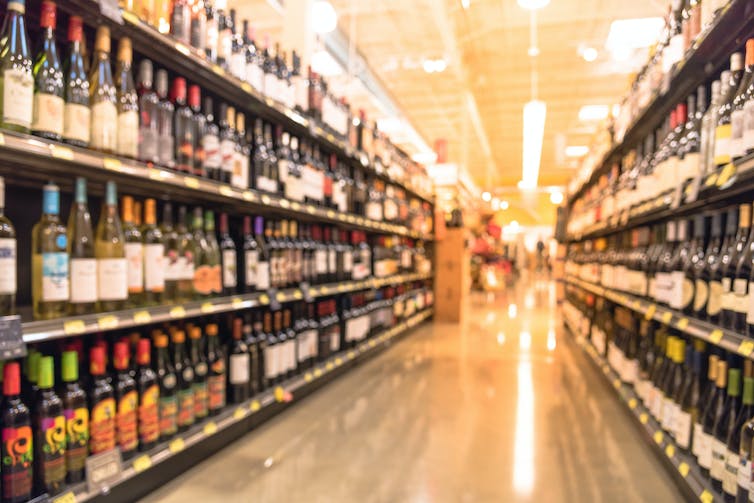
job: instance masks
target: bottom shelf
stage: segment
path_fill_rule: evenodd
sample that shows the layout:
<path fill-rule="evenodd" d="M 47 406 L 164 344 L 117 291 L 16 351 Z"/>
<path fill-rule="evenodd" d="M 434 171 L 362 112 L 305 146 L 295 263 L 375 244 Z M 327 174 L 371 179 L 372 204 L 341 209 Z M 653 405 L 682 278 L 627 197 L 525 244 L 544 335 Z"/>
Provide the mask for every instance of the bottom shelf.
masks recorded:
<path fill-rule="evenodd" d="M 73 503 L 87 501 L 105 501 L 109 502 L 133 501 L 156 489 L 270 418 L 358 364 L 374 356 L 397 337 L 404 334 L 433 315 L 433 309 L 429 308 L 386 330 L 359 343 L 355 347 L 342 351 L 285 382 L 242 403 L 229 406 L 219 415 L 206 420 L 187 431 L 145 453 L 141 453 L 123 463 L 119 476 L 109 485 L 90 491 L 84 483 L 71 487 L 65 493 L 49 498 L 52 503 Z"/>
<path fill-rule="evenodd" d="M 592 361 L 603 373 L 607 381 L 612 387 L 639 427 L 645 438 L 665 464 L 670 470 L 679 486 L 690 501 L 697 500 L 707 503 L 724 501 L 723 496 L 711 487 L 710 481 L 702 474 L 694 456 L 685 453 L 654 419 L 647 408 L 643 404 L 632 386 L 621 381 L 617 374 L 589 341 L 574 329 L 570 323 L 565 323 L 575 340 L 590 357 Z"/>

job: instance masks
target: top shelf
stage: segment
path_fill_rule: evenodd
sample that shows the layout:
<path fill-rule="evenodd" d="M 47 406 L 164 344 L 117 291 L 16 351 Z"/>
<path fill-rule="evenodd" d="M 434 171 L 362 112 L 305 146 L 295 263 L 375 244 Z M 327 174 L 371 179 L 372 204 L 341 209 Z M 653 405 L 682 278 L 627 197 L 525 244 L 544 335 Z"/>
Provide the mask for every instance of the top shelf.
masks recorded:
<path fill-rule="evenodd" d="M 234 77 L 223 68 L 206 60 L 197 50 L 172 38 L 140 20 L 134 13 L 122 11 L 123 25 L 100 13 L 99 3 L 94 0 L 61 0 L 56 2 L 60 9 L 82 16 L 89 25 L 103 24 L 109 26 L 114 37 L 130 37 L 137 52 L 142 52 L 161 66 L 179 74 L 189 76 L 190 80 L 227 101 L 259 117 L 283 126 L 286 130 L 311 137 L 354 166 L 361 166 L 369 173 L 403 188 L 409 195 L 434 205 L 434 200 L 431 194 L 422 193 L 402 182 L 394 179 L 385 172 L 377 171 L 366 154 L 358 151 L 339 138 L 324 129 L 315 121 L 269 98 L 263 96 L 249 84 Z"/>
<path fill-rule="evenodd" d="M 730 55 L 743 46 L 746 38 L 753 33 L 754 23 L 754 3 L 750 0 L 732 0 L 720 13 L 716 21 L 703 33 L 698 37 L 683 59 L 673 67 L 667 91 L 658 90 L 644 110 L 635 119 L 626 132 L 622 141 L 613 145 L 605 155 L 601 163 L 592 173 L 587 181 L 583 183 L 577 191 L 569 196 L 568 203 L 569 207 L 584 194 L 588 187 L 594 185 L 601 176 L 607 173 L 613 164 L 653 132 L 656 127 L 666 118 L 677 104 L 683 102 L 699 86 L 709 81 L 729 61 Z"/>

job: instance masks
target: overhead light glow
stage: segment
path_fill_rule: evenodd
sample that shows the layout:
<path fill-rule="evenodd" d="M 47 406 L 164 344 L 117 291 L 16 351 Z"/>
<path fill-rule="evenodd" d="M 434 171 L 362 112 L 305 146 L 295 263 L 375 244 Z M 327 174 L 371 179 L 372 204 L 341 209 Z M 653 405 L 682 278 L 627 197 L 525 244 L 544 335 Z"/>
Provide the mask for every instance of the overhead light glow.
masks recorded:
<path fill-rule="evenodd" d="M 483 192 L 481 198 L 482 196 L 483 201 L 488 202 L 491 200 L 491 194 L 492 193 L 484 191 L 486 192 Z"/>
<path fill-rule="evenodd" d="M 500 208 L 503 210 L 507 210 L 509 207 L 509 203 L 506 201 L 502 201 L 500 205 Z"/>
<path fill-rule="evenodd" d="M 428 151 L 424 152 L 419 152 L 412 155 L 412 160 L 418 163 L 426 165 L 434 164 L 437 159 L 437 154 L 432 151 Z"/>
<path fill-rule="evenodd" d="M 599 121 L 606 119 L 608 117 L 610 109 L 607 105 L 587 105 L 581 107 L 578 114 L 579 120 L 584 122 Z"/>
<path fill-rule="evenodd" d="M 549 4 L 551 0 L 517 0 L 518 5 L 523 8 L 531 10 L 535 10 L 543 8 Z"/>
<path fill-rule="evenodd" d="M 440 73 L 444 71 L 447 67 L 447 63 L 444 59 L 440 58 L 441 59 L 425 59 L 422 64 L 423 68 L 426 73 Z"/>
<path fill-rule="evenodd" d="M 563 201 L 564 197 L 562 192 L 558 191 L 555 191 L 550 194 L 550 199 L 552 203 L 556 205 L 560 205 Z"/>
<path fill-rule="evenodd" d="M 537 186 L 544 135 L 545 122 L 546 116 L 546 105 L 543 101 L 534 100 L 525 104 L 524 108 L 523 127 L 523 164 L 522 179 L 519 184 L 519 188 L 532 189 Z"/>
<path fill-rule="evenodd" d="M 500 201 L 498 198 L 494 198 L 492 201 L 492 208 L 494 211 L 498 211 L 500 208 Z"/>
<path fill-rule="evenodd" d="M 583 48 L 582 55 L 583 59 L 587 62 L 592 62 L 596 60 L 599 54 L 597 50 L 598 49 L 596 49 L 592 47 L 588 47 L 584 49 Z"/>
<path fill-rule="evenodd" d="M 471 0 L 461 0 L 461 4 L 464 10 L 469 8 L 471 4 Z"/>
<path fill-rule="evenodd" d="M 539 56 L 540 52 L 540 49 L 536 46 L 530 46 L 527 52 L 530 57 L 535 57 Z"/>
<path fill-rule="evenodd" d="M 607 40 L 605 45 L 612 52 L 621 49 L 636 49 L 649 47 L 657 41 L 665 25 L 665 21 L 660 17 L 652 17 L 650 18 L 644 18 L 624 19 L 613 21 L 611 24 Z"/>
<path fill-rule="evenodd" d="M 576 158 L 585 156 L 589 151 L 589 147 L 585 146 L 568 146 L 565 150 L 566 156 Z"/>
<path fill-rule="evenodd" d="M 335 30 L 337 26 L 337 15 L 335 9 L 329 1 L 323 0 L 316 0 L 313 5 L 312 18 L 314 30 L 317 33 L 322 34 L 329 33 Z"/>
<path fill-rule="evenodd" d="M 330 53 L 324 50 L 319 50 L 314 53 L 311 60 L 312 70 L 317 73 L 326 77 L 338 76 L 343 74 L 343 69 L 330 54 Z"/>

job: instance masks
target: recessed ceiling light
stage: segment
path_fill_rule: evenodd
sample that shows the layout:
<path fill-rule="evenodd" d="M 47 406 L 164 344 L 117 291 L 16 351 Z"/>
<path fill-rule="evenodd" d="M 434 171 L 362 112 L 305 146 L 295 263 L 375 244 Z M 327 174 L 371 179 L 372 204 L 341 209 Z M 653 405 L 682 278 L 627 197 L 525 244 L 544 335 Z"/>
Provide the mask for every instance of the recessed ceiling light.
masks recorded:
<path fill-rule="evenodd" d="M 506 201 L 502 201 L 500 205 L 501 209 L 503 210 L 507 210 L 509 207 L 509 203 Z"/>
<path fill-rule="evenodd" d="M 530 57 L 535 57 L 539 56 L 540 52 L 540 49 L 536 46 L 530 46 L 527 52 Z"/>
<path fill-rule="evenodd" d="M 597 50 L 598 49 L 596 49 L 592 47 L 588 47 L 584 49 L 583 48 L 582 55 L 583 59 L 588 62 L 592 62 L 596 60 L 599 54 Z"/>
<path fill-rule="evenodd" d="M 488 202 L 491 200 L 491 193 L 486 191 L 482 193 L 482 197 L 483 201 Z"/>
<path fill-rule="evenodd" d="M 594 121 L 598 121 L 603 120 L 607 118 L 610 110 L 607 105 L 587 105 L 581 107 L 578 114 L 579 120 L 585 122 Z"/>
<path fill-rule="evenodd" d="M 468 9 L 470 7 L 471 1 L 472 0 L 461 0 L 461 4 L 464 9 Z"/>
<path fill-rule="evenodd" d="M 563 193 L 559 191 L 555 191 L 550 194 L 550 199 L 553 204 L 558 205 L 562 203 L 564 198 Z"/>
<path fill-rule="evenodd" d="M 335 9 L 329 1 L 323 0 L 316 0 L 312 7 L 312 15 L 314 30 L 317 33 L 323 34 L 333 32 L 337 26 L 337 15 Z"/>
<path fill-rule="evenodd" d="M 550 3 L 550 0 L 517 0 L 518 5 L 523 8 L 531 10 L 535 10 L 540 9 L 546 6 Z"/>
<path fill-rule="evenodd" d="M 567 157 L 582 157 L 586 155 L 589 151 L 589 146 L 567 146 L 565 152 Z"/>

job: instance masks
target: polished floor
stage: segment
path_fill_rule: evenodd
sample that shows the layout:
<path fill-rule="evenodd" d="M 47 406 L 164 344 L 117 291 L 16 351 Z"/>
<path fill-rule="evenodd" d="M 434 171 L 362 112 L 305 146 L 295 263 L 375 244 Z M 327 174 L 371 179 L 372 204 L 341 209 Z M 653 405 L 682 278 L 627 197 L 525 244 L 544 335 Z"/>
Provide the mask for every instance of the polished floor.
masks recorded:
<path fill-rule="evenodd" d="M 554 285 L 545 281 L 531 281 L 493 299 L 474 297 L 463 325 L 427 324 L 371 361 L 354 370 L 146 498 L 150 503 L 218 502 L 349 503 L 586 502 L 681 502 L 681 497 L 668 474 L 641 437 L 615 397 L 579 347 L 560 328 L 556 315 Z"/>

